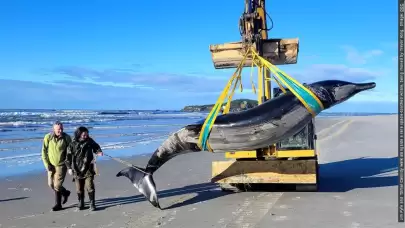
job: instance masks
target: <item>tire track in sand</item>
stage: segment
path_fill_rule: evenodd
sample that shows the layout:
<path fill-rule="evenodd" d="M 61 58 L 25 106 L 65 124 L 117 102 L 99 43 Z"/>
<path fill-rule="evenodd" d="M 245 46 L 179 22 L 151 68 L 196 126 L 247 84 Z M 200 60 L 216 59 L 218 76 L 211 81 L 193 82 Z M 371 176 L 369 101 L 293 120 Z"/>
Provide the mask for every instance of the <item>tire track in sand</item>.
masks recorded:
<path fill-rule="evenodd" d="M 339 122 L 325 129 L 322 130 L 326 130 L 328 131 L 332 130 L 335 126 L 339 125 L 343 125 L 342 126 L 336 129 L 332 134 L 328 135 L 327 136 L 317 140 L 319 142 L 324 142 L 329 140 L 337 136 L 338 136 L 344 132 L 354 121 L 352 120 L 346 120 Z M 323 133 L 322 131 L 319 133 Z"/>
<path fill-rule="evenodd" d="M 330 126 L 322 129 L 318 132 L 315 133 L 319 136 L 320 136 L 325 134 L 332 130 L 334 127 L 345 123 L 346 122 L 350 121 L 348 120 L 342 120 L 338 122 L 333 124 Z"/>
<path fill-rule="evenodd" d="M 256 226 L 275 204 L 277 201 L 283 194 L 282 192 L 270 193 L 272 192 L 265 192 L 255 196 L 249 197 L 245 199 L 242 205 L 233 212 L 231 217 L 225 220 L 224 218 L 220 219 L 217 223 L 218 223 L 220 228 L 252 228 Z"/>

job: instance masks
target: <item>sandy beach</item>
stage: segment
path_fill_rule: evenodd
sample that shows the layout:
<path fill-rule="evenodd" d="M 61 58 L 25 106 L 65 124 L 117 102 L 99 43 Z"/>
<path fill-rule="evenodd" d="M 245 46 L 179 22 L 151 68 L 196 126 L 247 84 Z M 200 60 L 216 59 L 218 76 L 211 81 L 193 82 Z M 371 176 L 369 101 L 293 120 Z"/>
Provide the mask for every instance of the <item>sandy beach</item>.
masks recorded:
<path fill-rule="evenodd" d="M 179 156 L 168 162 L 155 174 L 155 178 L 163 210 L 156 209 L 140 195 L 126 178 L 115 178 L 116 173 L 125 166 L 110 160 L 97 163 L 101 175 L 96 177 L 96 195 L 98 211 L 76 211 L 76 196 L 71 176 L 67 177 L 64 186 L 72 192 L 64 210 L 57 212 L 50 212 L 54 202 L 51 190 L 47 187 L 45 171 L 41 173 L 0 179 L 0 227 L 32 228 L 59 227 L 157 227 L 180 228 L 236 227 L 252 228 L 284 227 L 355 228 L 368 227 L 383 228 L 404 226 L 397 223 L 397 186 L 398 182 L 397 171 L 397 115 L 388 116 L 346 117 L 320 118 L 316 120 L 316 129 L 318 136 L 318 150 L 320 150 L 320 192 L 254 192 L 224 193 L 214 184 L 210 183 L 211 161 L 224 159 L 224 154 L 213 154 L 205 152 Z M 150 156 L 134 156 L 127 160 L 136 165 L 144 166 Z"/>

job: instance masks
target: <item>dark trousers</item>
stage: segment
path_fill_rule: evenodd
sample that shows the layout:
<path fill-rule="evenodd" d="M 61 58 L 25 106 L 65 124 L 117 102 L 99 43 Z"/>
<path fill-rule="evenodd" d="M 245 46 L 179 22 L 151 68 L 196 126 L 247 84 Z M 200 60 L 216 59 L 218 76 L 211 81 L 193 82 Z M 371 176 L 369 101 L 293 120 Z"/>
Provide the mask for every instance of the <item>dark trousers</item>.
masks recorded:
<path fill-rule="evenodd" d="M 94 176 L 92 175 L 85 178 L 77 179 L 76 177 L 75 181 L 76 189 L 77 193 L 84 193 L 85 189 L 88 193 L 91 193 L 95 191 L 94 178 Z"/>

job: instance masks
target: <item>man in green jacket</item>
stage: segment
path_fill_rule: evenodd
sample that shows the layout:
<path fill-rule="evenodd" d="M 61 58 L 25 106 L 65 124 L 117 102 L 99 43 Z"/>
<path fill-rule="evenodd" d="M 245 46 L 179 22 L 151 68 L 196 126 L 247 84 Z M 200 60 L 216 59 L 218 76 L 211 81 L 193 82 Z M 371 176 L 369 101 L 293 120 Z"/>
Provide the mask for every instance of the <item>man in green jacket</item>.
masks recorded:
<path fill-rule="evenodd" d="M 64 205 L 67 201 L 71 193 L 63 187 L 63 183 L 65 179 L 67 171 L 67 168 L 64 162 L 66 158 L 67 148 L 72 140 L 70 136 L 63 131 L 63 124 L 57 120 L 53 125 L 53 132 L 46 134 L 43 141 L 42 150 L 42 160 L 46 169 L 48 173 L 48 186 L 54 191 L 55 197 L 55 204 L 52 210 L 57 211 L 62 209 L 62 196 Z"/>

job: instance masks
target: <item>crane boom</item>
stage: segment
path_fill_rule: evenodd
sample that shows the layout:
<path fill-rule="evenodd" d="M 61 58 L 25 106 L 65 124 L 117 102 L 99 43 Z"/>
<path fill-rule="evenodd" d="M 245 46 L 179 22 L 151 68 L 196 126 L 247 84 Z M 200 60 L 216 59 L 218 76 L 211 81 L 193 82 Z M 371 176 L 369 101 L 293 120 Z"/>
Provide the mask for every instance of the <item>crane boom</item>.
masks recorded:
<path fill-rule="evenodd" d="M 298 51 L 299 47 L 298 38 L 286 39 L 268 39 L 268 32 L 266 16 L 268 15 L 265 8 L 265 0 L 245 0 L 245 8 L 239 22 L 239 30 L 241 34 L 241 40 L 237 42 L 232 42 L 221 44 L 216 44 L 210 45 L 210 50 L 215 69 L 236 68 L 243 58 L 244 51 L 247 45 L 253 44 L 258 54 L 274 65 L 278 65 L 293 64 L 297 63 Z M 244 63 L 243 67 L 250 67 L 253 59 L 249 58 Z"/>
<path fill-rule="evenodd" d="M 267 34 L 267 27 L 265 5 L 264 7 L 265 1 L 263 0 L 245 0 L 245 10 L 241 17 L 239 27 L 240 25 L 240 30 L 242 38 L 242 42 L 249 43 L 257 43 L 256 48 L 260 53 L 260 46 L 261 40 L 266 40 L 268 35 Z"/>

